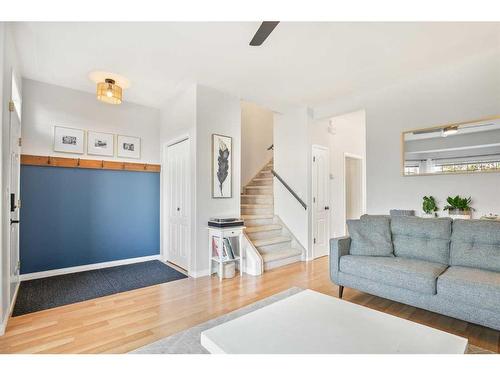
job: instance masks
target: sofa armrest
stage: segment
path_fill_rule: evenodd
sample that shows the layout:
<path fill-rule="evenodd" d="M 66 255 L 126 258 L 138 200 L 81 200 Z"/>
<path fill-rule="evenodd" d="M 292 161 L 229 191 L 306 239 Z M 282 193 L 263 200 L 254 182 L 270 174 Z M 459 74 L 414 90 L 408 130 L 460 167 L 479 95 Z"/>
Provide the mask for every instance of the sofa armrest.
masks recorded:
<path fill-rule="evenodd" d="M 331 279 L 334 283 L 338 284 L 339 265 L 340 257 L 344 256 L 349 254 L 349 251 L 351 242 L 351 238 L 347 236 L 343 237 L 334 238 L 330 239 L 330 273 Z"/>

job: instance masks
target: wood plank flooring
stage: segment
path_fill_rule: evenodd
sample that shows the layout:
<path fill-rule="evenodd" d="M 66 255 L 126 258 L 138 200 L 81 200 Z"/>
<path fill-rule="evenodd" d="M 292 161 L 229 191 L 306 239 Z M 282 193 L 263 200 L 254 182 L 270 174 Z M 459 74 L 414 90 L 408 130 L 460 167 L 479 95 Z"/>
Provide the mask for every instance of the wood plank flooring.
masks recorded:
<path fill-rule="evenodd" d="M 0 353 L 124 353 L 236 309 L 294 286 L 311 289 L 337 297 L 338 287 L 330 282 L 328 271 L 328 258 L 324 257 L 311 262 L 301 262 L 275 269 L 257 277 L 247 275 L 219 282 L 216 277 L 190 278 L 109 296 L 21 316 L 10 319 L 5 335 L 0 338 Z M 468 338 L 470 343 L 491 351 L 500 352 L 500 332 L 490 329 L 346 288 L 343 295 L 346 300 Z"/>

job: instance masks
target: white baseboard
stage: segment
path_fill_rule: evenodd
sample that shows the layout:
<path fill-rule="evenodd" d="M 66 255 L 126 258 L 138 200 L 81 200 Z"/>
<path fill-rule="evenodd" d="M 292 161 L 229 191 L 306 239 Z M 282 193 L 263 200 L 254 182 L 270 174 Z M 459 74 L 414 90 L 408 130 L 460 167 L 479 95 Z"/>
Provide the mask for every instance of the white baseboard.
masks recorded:
<path fill-rule="evenodd" d="M 14 293 L 14 296 L 10 304 L 9 310 L 7 312 L 0 323 L 0 336 L 4 335 L 8 321 L 8 320 L 11 316 L 14 308 L 17 297 L 17 296 L 19 289 L 20 284 L 19 282 Z"/>
<path fill-rule="evenodd" d="M 134 258 L 130 258 L 121 260 L 105 262 L 79 266 L 51 270 L 20 275 L 20 280 L 22 281 L 35 279 L 59 275 L 92 270 L 106 268 L 116 266 L 136 263 L 153 260 L 161 260 L 161 255 L 159 254 L 157 255 L 140 257 Z"/>
<path fill-rule="evenodd" d="M 196 278 L 204 277 L 209 275 L 209 270 L 207 269 L 199 271 L 189 271 L 188 275 L 191 277 Z"/>
<path fill-rule="evenodd" d="M 6 328 L 8 320 L 8 314 L 7 313 L 0 323 L 0 336 L 3 336 L 5 333 Z"/>

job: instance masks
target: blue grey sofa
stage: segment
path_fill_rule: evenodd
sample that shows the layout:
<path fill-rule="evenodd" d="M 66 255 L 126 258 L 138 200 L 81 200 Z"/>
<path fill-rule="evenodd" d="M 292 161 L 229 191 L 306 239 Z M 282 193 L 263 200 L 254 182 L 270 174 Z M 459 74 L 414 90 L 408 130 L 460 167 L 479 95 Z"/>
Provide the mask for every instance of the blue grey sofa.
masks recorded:
<path fill-rule="evenodd" d="M 330 240 L 330 272 L 332 281 L 339 286 L 339 295 L 341 299 L 344 286 L 389 299 L 495 329 L 500 331 L 500 223 L 484 220 L 452 220 L 447 218 L 431 219 L 402 216 L 395 217 L 364 215 L 358 220 L 348 220 L 349 237 L 335 238 Z"/>

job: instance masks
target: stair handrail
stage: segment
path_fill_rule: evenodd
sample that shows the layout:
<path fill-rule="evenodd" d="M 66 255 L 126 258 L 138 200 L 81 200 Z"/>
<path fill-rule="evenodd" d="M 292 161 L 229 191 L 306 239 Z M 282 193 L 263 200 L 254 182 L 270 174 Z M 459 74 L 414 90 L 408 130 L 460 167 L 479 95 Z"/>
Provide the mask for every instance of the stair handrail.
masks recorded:
<path fill-rule="evenodd" d="M 271 169 L 271 173 L 275 176 L 292 195 L 303 207 L 303 208 L 307 210 L 307 206 L 306 204 L 298 195 L 283 179 L 274 169 Z"/>

